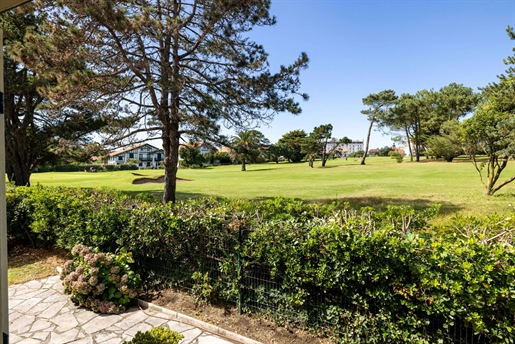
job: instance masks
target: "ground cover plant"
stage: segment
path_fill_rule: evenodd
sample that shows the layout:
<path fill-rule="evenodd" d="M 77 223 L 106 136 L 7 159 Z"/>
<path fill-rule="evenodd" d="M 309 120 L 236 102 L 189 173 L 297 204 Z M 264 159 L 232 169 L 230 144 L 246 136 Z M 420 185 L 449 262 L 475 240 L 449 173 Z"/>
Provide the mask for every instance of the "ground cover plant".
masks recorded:
<path fill-rule="evenodd" d="M 242 310 L 263 313 L 280 322 L 314 330 L 341 342 L 438 342 L 466 331 L 467 336 L 494 342 L 514 342 L 514 256 L 511 228 L 515 228 L 515 216 L 486 217 L 458 216 L 446 225 L 429 225 L 439 208 L 438 204 L 419 211 L 407 206 L 387 206 L 383 212 L 370 208 L 354 209 L 347 202 L 309 203 L 300 200 L 277 198 L 258 201 L 207 198 L 163 205 L 156 201 L 133 198 L 116 191 L 39 187 L 10 189 L 8 196 L 9 236 L 18 241 L 27 241 L 23 224 L 31 234 L 36 245 L 55 245 L 69 249 L 79 242 L 110 252 L 122 249 L 133 254 L 137 271 L 148 286 L 171 285 L 190 289 L 203 297 L 203 302 L 225 301 L 239 304 Z"/>
<path fill-rule="evenodd" d="M 154 328 L 145 332 L 138 331 L 132 340 L 123 342 L 123 344 L 178 344 L 180 340 L 184 338 L 184 336 L 178 333 L 167 328 L 159 327 Z"/>

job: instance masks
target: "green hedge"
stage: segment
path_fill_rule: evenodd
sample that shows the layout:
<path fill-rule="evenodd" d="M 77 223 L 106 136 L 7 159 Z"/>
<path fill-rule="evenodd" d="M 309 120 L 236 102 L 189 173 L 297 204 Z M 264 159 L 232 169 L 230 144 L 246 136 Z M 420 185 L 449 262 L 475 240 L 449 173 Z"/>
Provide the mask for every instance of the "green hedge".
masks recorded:
<path fill-rule="evenodd" d="M 369 208 L 354 210 L 343 202 L 324 204 L 309 204 L 302 201 L 281 198 L 259 201 L 216 199 L 200 199 L 165 205 L 149 200 L 131 198 L 112 190 L 88 190 L 35 187 L 10 189 L 7 194 L 8 231 L 11 242 L 31 242 L 35 245 L 53 245 L 70 249 L 78 242 L 110 253 L 122 248 L 133 253 L 138 271 L 147 284 L 169 283 L 190 288 L 201 301 L 224 300 L 234 302 L 241 300 L 244 310 L 260 310 L 281 322 L 314 329 L 345 343 L 361 342 L 382 343 L 430 343 L 456 341 L 456 333 L 468 329 L 472 341 L 514 343 L 515 339 L 515 252 L 512 245 L 510 228 L 515 227 L 515 217 L 492 216 L 484 218 L 456 217 L 440 228 L 430 228 L 428 221 L 439 211 L 436 205 L 420 212 L 408 207 L 388 207 L 382 212 Z M 240 256 L 241 272 L 238 268 L 238 252 Z"/>
<path fill-rule="evenodd" d="M 39 167 L 33 171 L 34 173 L 43 172 L 84 172 L 84 171 L 88 172 L 93 170 L 97 172 L 106 172 L 126 170 L 137 170 L 140 168 L 136 165 L 132 164 L 72 164 L 68 165 L 45 166 Z"/>

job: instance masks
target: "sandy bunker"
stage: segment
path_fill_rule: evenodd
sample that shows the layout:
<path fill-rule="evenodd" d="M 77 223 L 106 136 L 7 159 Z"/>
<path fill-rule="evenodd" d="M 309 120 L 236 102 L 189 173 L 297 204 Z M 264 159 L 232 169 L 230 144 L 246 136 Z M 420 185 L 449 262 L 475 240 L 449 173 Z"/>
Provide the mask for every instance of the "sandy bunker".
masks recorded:
<path fill-rule="evenodd" d="M 137 178 L 132 181 L 132 184 L 137 184 L 156 183 L 164 183 L 165 176 L 163 175 L 161 176 L 151 178 L 149 177 L 145 177 Z M 189 181 L 191 180 L 180 178 L 176 178 L 177 183 L 178 182 L 183 181 Z M 141 176 L 141 174 L 136 173 L 132 173 L 132 174 L 137 176 Z"/>

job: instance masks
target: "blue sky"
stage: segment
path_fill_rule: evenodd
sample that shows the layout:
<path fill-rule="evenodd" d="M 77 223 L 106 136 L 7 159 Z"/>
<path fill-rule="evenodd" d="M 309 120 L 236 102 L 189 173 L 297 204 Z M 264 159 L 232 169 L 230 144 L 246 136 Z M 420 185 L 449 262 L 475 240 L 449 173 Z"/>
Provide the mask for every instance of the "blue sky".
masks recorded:
<path fill-rule="evenodd" d="M 393 89 L 399 94 L 416 92 L 423 89 L 437 89 L 454 82 L 476 89 L 496 80 L 496 76 L 507 69 L 502 60 L 513 53 L 512 49 L 515 45 L 508 37 L 505 30 L 508 25 L 515 26 L 515 1 L 450 1 L 446 0 L 412 1 L 272 0 L 271 13 L 277 17 L 277 26 L 255 29 L 251 34 L 252 39 L 263 45 L 269 54 L 272 71 L 276 71 L 281 64 L 291 64 L 303 50 L 310 58 L 309 68 L 301 74 L 302 90 L 311 96 L 308 102 L 301 101 L 303 112 L 297 116 L 285 113 L 278 115 L 269 127 L 264 126 L 259 128 L 271 142 L 276 142 L 284 133 L 296 129 L 303 129 L 309 133 L 315 126 L 330 123 L 334 126 L 333 135 L 338 138 L 345 136 L 354 139 L 365 139 L 368 127 L 367 117 L 359 112 L 364 109 L 362 98 L 385 89 Z M 374 131 L 371 138 L 371 149 L 393 144 L 390 137 Z"/>

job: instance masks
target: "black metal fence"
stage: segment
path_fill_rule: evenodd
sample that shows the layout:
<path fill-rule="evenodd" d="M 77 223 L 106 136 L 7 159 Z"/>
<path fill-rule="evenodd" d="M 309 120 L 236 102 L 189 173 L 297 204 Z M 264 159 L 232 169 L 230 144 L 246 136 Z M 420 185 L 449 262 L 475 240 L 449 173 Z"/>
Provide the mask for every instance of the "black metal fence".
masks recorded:
<path fill-rule="evenodd" d="M 334 291 L 324 291 L 312 292 L 303 304 L 297 304 L 283 287 L 281 273 L 272 275 L 269 267 L 250 260 L 239 251 L 245 243 L 245 238 L 240 231 L 231 236 L 214 234 L 198 238 L 194 243 L 190 242 L 181 252 L 170 252 L 154 259 L 139 257 L 140 268 L 147 280 L 196 292 L 210 288 L 211 292 L 203 297 L 233 304 L 238 307 L 240 313 L 250 312 L 262 314 L 280 324 L 286 324 L 311 331 L 332 338 L 341 343 L 394 343 L 398 341 L 384 340 L 377 340 L 377 332 L 388 326 L 387 322 L 383 323 L 380 314 L 381 310 L 372 300 L 369 304 L 361 305 L 338 294 Z M 475 335 L 471 327 L 458 320 L 448 328 L 444 319 L 432 318 L 422 328 L 419 338 L 425 338 L 427 343 L 436 342 L 435 337 L 442 343 L 478 344 L 499 342 L 499 339 L 483 335 Z M 404 343 L 419 342 L 407 336 Z M 192 277 L 196 273 L 207 278 L 196 279 Z"/>

